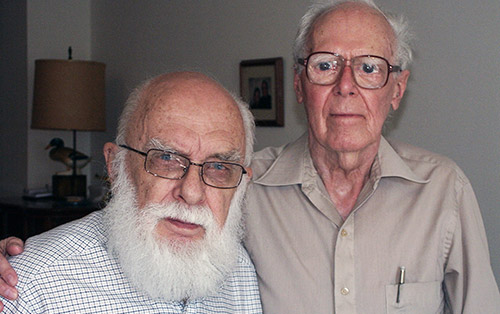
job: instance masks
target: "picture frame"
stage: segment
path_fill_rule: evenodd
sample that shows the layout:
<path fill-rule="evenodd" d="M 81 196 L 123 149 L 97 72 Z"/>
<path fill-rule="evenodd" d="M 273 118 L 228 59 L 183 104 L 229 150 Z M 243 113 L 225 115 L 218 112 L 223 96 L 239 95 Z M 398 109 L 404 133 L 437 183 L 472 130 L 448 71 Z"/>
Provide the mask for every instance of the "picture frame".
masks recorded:
<path fill-rule="evenodd" d="M 249 105 L 251 111 L 255 118 L 256 126 L 284 127 L 283 82 L 283 57 L 272 58 L 248 60 L 244 60 L 240 62 L 240 92 L 241 96 Z"/>

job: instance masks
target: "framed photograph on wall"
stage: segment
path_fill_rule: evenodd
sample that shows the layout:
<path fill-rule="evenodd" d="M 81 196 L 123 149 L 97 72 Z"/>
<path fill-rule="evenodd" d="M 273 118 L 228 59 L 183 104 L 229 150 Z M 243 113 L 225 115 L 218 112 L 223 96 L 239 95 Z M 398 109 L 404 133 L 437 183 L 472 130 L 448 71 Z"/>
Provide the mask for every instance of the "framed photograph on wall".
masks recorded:
<path fill-rule="evenodd" d="M 240 62 L 240 92 L 243 99 L 249 103 L 250 108 L 255 118 L 256 126 L 275 126 L 280 127 L 284 126 L 283 86 L 283 60 L 280 56 L 279 58 L 244 60 Z"/>

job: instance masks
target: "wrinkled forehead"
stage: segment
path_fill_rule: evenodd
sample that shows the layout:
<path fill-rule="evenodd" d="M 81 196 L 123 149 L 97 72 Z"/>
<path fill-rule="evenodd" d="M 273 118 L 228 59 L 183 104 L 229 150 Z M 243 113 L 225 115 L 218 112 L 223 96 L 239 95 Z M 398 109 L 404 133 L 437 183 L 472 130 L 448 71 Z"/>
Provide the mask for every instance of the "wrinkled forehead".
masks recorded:
<path fill-rule="evenodd" d="M 205 79 L 191 79 L 162 82 L 145 91 L 134 119 L 135 126 L 130 128 L 131 132 L 130 137 L 135 139 L 139 146 L 144 145 L 154 138 L 158 139 L 170 145 L 180 146 L 188 153 L 201 150 L 207 151 L 211 150 L 215 151 L 238 150 L 244 156 L 244 130 L 242 118 L 237 106 L 230 94 L 216 83 Z"/>
<path fill-rule="evenodd" d="M 368 49 L 376 46 L 377 49 L 387 50 L 392 55 L 394 51 L 395 35 L 392 27 L 383 13 L 365 4 L 359 3 L 344 3 L 325 13 L 316 19 L 311 30 L 308 43 L 308 48 L 313 49 L 320 43 L 330 42 L 334 44 L 337 41 L 348 42 L 352 42 L 354 47 L 364 46 Z"/>

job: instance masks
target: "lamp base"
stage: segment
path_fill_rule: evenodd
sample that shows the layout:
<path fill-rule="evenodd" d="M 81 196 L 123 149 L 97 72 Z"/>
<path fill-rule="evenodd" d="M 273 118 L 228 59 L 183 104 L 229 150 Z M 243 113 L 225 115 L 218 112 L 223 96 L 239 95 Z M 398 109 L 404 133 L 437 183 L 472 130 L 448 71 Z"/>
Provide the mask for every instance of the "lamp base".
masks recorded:
<path fill-rule="evenodd" d="M 86 199 L 86 175 L 53 175 L 52 178 L 53 196 L 55 199 L 68 200 L 72 200 L 81 201 Z"/>

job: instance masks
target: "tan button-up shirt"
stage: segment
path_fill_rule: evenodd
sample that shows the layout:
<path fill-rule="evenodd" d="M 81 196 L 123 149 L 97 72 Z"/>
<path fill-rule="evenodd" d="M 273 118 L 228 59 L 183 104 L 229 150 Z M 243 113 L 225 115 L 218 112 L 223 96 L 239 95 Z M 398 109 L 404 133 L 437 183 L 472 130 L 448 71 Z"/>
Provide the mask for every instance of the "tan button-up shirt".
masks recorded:
<path fill-rule="evenodd" d="M 307 146 L 307 135 L 293 143 L 279 148 L 268 148 L 256 154 L 253 164 L 254 182 L 248 195 L 247 232 L 246 246 L 257 268 L 264 313 L 452 313 L 500 313 L 500 295 L 491 269 L 486 237 L 478 205 L 469 181 L 458 167 L 450 159 L 404 144 L 390 144 L 383 138 L 377 157 L 371 169 L 370 178 L 363 189 L 353 211 L 345 221 L 339 215 L 313 165 Z M 401 266 L 405 268 L 404 283 L 398 286 Z"/>

